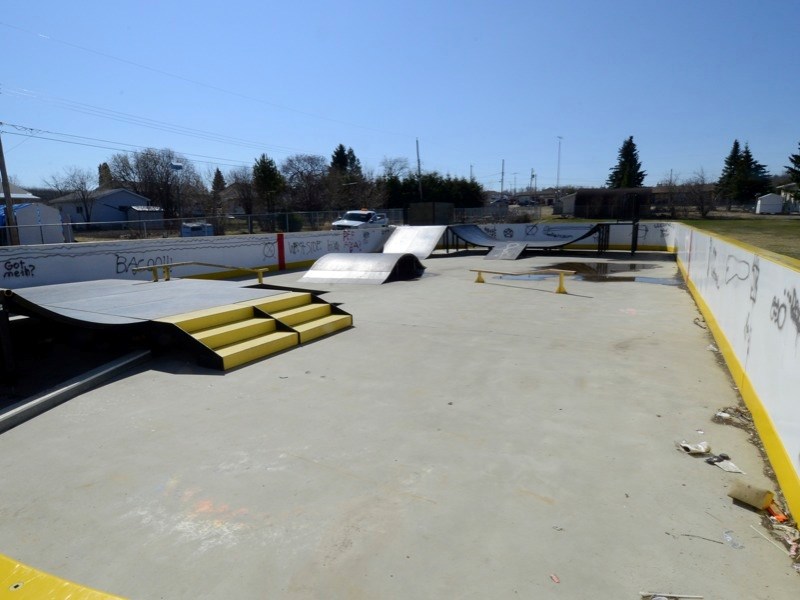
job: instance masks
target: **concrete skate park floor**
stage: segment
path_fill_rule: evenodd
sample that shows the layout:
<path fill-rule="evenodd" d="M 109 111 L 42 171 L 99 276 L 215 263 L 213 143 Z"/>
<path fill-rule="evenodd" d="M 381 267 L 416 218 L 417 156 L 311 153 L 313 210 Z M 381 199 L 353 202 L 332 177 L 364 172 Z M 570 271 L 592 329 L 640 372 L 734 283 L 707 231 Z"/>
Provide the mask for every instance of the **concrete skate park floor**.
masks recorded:
<path fill-rule="evenodd" d="M 726 493 L 736 479 L 771 488 L 761 456 L 744 431 L 710 421 L 717 409 L 739 400 L 685 287 L 628 281 L 565 280 L 569 295 L 554 294 L 557 279 L 510 280 L 487 274 L 480 285 L 471 269 L 522 271 L 568 261 L 598 263 L 595 255 L 537 255 L 514 261 L 485 261 L 481 254 L 437 255 L 423 261 L 428 270 L 422 279 L 374 286 L 331 284 L 325 297 L 354 315 L 355 328 L 224 374 L 200 368 L 187 356 L 159 357 L 118 380 L 89 392 L 0 435 L 0 458 L 5 482 L 0 491 L 0 552 L 47 572 L 128 598 L 639 598 L 639 591 L 658 591 L 718 598 L 796 598 L 798 581 L 787 556 L 761 536 L 760 515 L 732 502 Z M 747 475 L 732 474 L 675 450 L 675 441 L 708 441 L 715 452 L 726 452 Z M 649 265 L 647 278 L 667 280 L 678 273 L 672 256 L 611 254 L 599 262 Z M 297 286 L 301 271 L 270 276 L 268 283 Z M 738 541 L 739 549 L 724 540 L 724 531 Z"/>

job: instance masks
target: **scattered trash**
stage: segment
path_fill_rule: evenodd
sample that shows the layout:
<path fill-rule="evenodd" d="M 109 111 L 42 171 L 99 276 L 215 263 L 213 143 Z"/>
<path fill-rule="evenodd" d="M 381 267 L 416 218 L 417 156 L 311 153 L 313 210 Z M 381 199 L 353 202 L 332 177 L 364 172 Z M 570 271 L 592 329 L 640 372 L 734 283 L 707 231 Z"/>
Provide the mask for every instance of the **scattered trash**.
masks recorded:
<path fill-rule="evenodd" d="M 736 481 L 728 493 L 728 496 L 759 510 L 765 510 L 772 504 L 775 496 L 772 491 L 754 486 L 740 481 Z"/>
<path fill-rule="evenodd" d="M 719 455 L 713 455 L 705 460 L 709 464 L 716 464 L 723 461 L 731 459 L 728 455 L 724 453 L 720 453 Z"/>
<path fill-rule="evenodd" d="M 768 541 L 779 549 L 783 552 L 784 552 L 788 555 L 790 555 L 790 553 L 775 542 L 769 538 L 757 529 L 752 525 L 750 525 L 751 528 L 762 537 Z"/>
<path fill-rule="evenodd" d="M 787 522 L 788 518 L 781 510 L 779 506 L 773 501 L 766 509 L 772 518 L 773 522 L 782 523 Z"/>
<path fill-rule="evenodd" d="M 723 542 L 722 542 L 701 536 L 692 534 L 679 534 L 684 537 L 689 537 L 696 538 L 700 539 L 719 544 L 723 544 Z"/>
<path fill-rule="evenodd" d="M 772 528 L 774 532 L 778 532 L 780 539 L 786 544 L 789 549 L 789 556 L 796 559 L 800 554 L 800 533 L 796 528 L 791 526 L 778 524 L 773 524 Z"/>
<path fill-rule="evenodd" d="M 705 431 L 701 429 L 697 429 L 696 432 L 697 433 L 700 435 L 704 435 Z"/>
<path fill-rule="evenodd" d="M 676 442 L 676 447 L 684 452 L 688 454 L 696 455 L 701 454 L 707 454 L 711 452 L 711 448 L 709 444 L 704 441 L 694 444 L 688 442 L 684 440 L 680 442 Z"/>
<path fill-rule="evenodd" d="M 794 570 L 799 573 L 800 573 L 800 563 L 794 563 L 793 566 Z"/>
<path fill-rule="evenodd" d="M 713 463 L 711 457 L 705 461 L 718 467 L 727 472 L 733 473 L 746 474 L 740 468 L 731 461 L 729 459 L 725 454 L 712 458 L 722 460 L 714 460 Z"/>
<path fill-rule="evenodd" d="M 694 324 L 695 324 L 703 329 L 707 329 L 707 325 L 705 323 L 701 318 L 698 317 L 694 319 Z"/>
<path fill-rule="evenodd" d="M 711 344 L 710 343 L 707 347 L 707 350 L 709 350 L 713 352 L 719 352 L 719 350 L 715 345 Z"/>
<path fill-rule="evenodd" d="M 559 582 L 560 584 L 560 580 L 557 575 L 554 574 L 550 574 L 550 577 L 553 582 L 558 584 Z"/>
<path fill-rule="evenodd" d="M 752 428 L 753 424 L 751 415 L 745 410 L 740 409 L 737 407 L 725 407 L 716 411 L 716 412 L 712 419 L 714 422 L 731 424 L 740 427 L 748 429 Z"/>
<path fill-rule="evenodd" d="M 744 545 L 739 542 L 733 535 L 733 530 L 727 530 L 723 532 L 723 538 L 732 548 L 737 549 L 743 549 Z"/>
<path fill-rule="evenodd" d="M 560 526 L 554 525 L 552 528 L 557 531 L 564 531 L 564 528 Z"/>
<path fill-rule="evenodd" d="M 705 596 L 698 595 L 676 594 L 653 592 L 640 592 L 640 596 L 644 599 L 653 600 L 666 600 L 673 599 L 682 600 L 680 599 L 702 600 Z"/>
<path fill-rule="evenodd" d="M 704 460 L 709 464 L 715 465 L 728 472 L 745 474 L 742 470 L 731 461 L 729 456 L 723 452 L 718 455 L 712 455 Z"/>

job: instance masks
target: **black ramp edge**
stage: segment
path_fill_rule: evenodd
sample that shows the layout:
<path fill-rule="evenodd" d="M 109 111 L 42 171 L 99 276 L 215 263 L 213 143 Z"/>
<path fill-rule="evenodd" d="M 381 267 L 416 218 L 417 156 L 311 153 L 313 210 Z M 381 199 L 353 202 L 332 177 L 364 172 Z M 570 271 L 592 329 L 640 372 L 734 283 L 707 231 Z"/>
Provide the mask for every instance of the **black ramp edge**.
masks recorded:
<path fill-rule="evenodd" d="M 402 254 L 398 259 L 387 281 L 396 281 L 417 279 L 423 275 L 425 268 L 416 255 L 412 254 Z"/>
<path fill-rule="evenodd" d="M 500 241 L 488 235 L 478 225 L 471 224 L 467 225 L 453 225 L 449 226 L 450 231 L 464 242 L 474 246 L 490 248 L 503 247 L 512 243 L 519 243 L 523 245 L 523 249 L 544 249 L 561 248 L 594 235 L 599 232 L 603 224 L 596 224 L 590 227 L 587 225 L 588 229 L 576 235 L 552 240 L 527 240 L 516 242 Z M 507 249 L 506 254 L 510 253 L 512 249 Z M 498 254 L 504 254 L 501 250 Z M 490 258 L 500 258 L 493 256 Z"/>

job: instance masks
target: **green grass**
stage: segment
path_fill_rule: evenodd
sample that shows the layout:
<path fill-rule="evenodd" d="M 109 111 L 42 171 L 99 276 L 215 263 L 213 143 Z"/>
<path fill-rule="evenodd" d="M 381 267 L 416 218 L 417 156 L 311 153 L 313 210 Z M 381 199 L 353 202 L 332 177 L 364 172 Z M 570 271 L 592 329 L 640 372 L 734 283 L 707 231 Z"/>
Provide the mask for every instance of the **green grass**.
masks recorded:
<path fill-rule="evenodd" d="M 728 218 L 722 217 L 703 219 L 681 220 L 685 224 L 730 238 L 753 246 L 796 259 L 800 259 L 800 218 L 796 217 L 764 216 L 746 218 Z"/>

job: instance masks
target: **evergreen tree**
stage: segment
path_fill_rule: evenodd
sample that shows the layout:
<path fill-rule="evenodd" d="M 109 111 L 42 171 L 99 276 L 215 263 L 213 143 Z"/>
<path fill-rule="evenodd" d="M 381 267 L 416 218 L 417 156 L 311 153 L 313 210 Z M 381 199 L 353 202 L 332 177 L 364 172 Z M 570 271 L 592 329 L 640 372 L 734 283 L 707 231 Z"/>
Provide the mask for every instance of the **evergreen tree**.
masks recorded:
<path fill-rule="evenodd" d="M 113 185 L 113 179 L 112 175 L 111 170 L 107 162 L 102 162 L 98 167 L 98 187 L 109 187 Z"/>
<path fill-rule="evenodd" d="M 215 198 L 219 198 L 220 193 L 225 189 L 226 183 L 224 177 L 218 167 L 215 171 L 212 183 L 212 194 Z"/>
<path fill-rule="evenodd" d="M 330 169 L 341 174 L 346 174 L 348 170 L 348 157 L 347 152 L 343 144 L 339 144 L 335 149 L 332 155 L 330 166 Z"/>
<path fill-rule="evenodd" d="M 742 156 L 739 141 L 734 139 L 733 145 L 729 154 L 725 160 L 722 172 L 717 183 L 717 189 L 718 193 L 722 198 L 727 199 L 729 211 L 740 186 L 739 182 L 740 172 L 739 165 L 741 164 Z"/>
<path fill-rule="evenodd" d="M 282 192 L 285 186 L 285 179 L 277 167 L 273 159 L 269 158 L 266 154 L 262 154 L 256 161 L 253 167 L 253 185 L 257 194 L 263 205 L 268 213 L 273 213 L 275 209 L 275 204 L 277 196 Z"/>
<path fill-rule="evenodd" d="M 220 213 L 222 207 L 220 195 L 224 191 L 226 184 L 224 177 L 219 168 L 216 167 L 211 186 L 212 206 L 212 214 L 216 215 Z"/>
<path fill-rule="evenodd" d="M 631 188 L 642 187 L 647 172 L 642 171 L 637 149 L 632 136 L 626 139 L 618 152 L 618 164 L 610 170 L 611 172 L 607 180 L 607 186 L 610 188 Z"/>
<path fill-rule="evenodd" d="M 346 155 L 347 161 L 347 172 L 350 177 L 361 178 L 363 174 L 361 165 L 360 161 L 356 156 L 351 146 L 347 151 Z"/>
<path fill-rule="evenodd" d="M 363 175 L 360 161 L 356 156 L 352 148 L 350 147 L 346 149 L 343 144 L 339 144 L 335 149 L 332 155 L 331 162 L 329 167 L 331 172 L 338 175 L 343 176 L 350 180 L 354 180 L 362 177 Z"/>
<path fill-rule="evenodd" d="M 721 197 L 727 200 L 727 209 L 731 209 L 733 203 L 746 203 L 754 201 L 756 197 L 769 191 L 771 187 L 771 180 L 765 166 L 754 159 L 748 145 L 742 150 L 738 140 L 734 140 L 730 153 L 726 158 L 721 175 L 717 183 L 717 190 Z"/>
<path fill-rule="evenodd" d="M 800 142 L 798 145 L 798 153 L 790 155 L 789 159 L 791 166 L 788 165 L 785 167 L 788 175 L 793 183 L 800 185 Z"/>
<path fill-rule="evenodd" d="M 765 166 L 754 159 L 747 143 L 742 153 L 742 178 L 741 201 L 746 202 L 754 201 L 759 196 L 768 193 L 771 188 L 771 178 Z"/>

